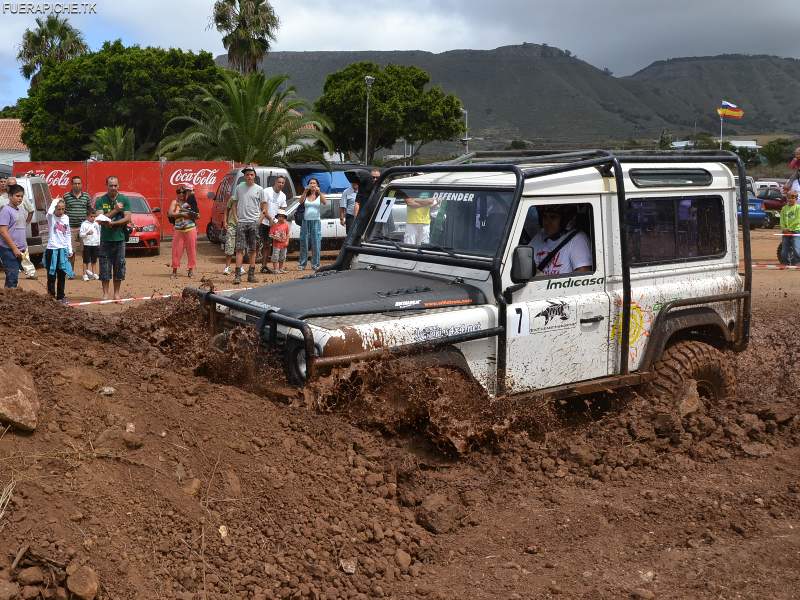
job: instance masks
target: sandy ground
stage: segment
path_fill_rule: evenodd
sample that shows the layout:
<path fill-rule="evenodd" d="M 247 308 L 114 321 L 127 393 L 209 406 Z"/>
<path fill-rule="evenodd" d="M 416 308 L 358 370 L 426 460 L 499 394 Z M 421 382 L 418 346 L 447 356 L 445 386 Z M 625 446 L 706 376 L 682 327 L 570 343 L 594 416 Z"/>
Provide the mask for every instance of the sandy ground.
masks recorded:
<path fill-rule="evenodd" d="M 13 481 L 11 498 L 0 521 L 0 598 L 66 598 L 68 587 L 88 597 L 96 577 L 99 599 L 428 598 L 432 599 L 645 598 L 800 598 L 800 426 L 797 309 L 799 271 L 757 271 L 754 279 L 753 338 L 748 351 L 731 357 L 737 372 L 737 398 L 722 406 L 705 406 L 681 419 L 666 401 L 628 393 L 547 407 L 547 419 L 458 459 L 441 453 L 414 429 L 396 434 L 357 425 L 344 413 L 316 413 L 277 395 L 265 397 L 233 383 L 248 381 L 247 355 L 221 363 L 204 345 L 191 304 L 173 300 L 75 309 L 56 305 L 39 294 L 0 293 L 0 349 L 33 375 L 42 406 L 37 431 L 28 435 L 0 429 L 0 492 Z M 189 279 L 170 280 L 166 258 L 132 257 L 124 295 L 179 292 Z M 216 248 L 201 243 L 199 273 L 221 282 L 222 258 Z M 777 239 L 768 230 L 754 233 L 754 259 L 773 264 Z M 99 298 L 99 283 L 68 282 L 68 294 L 74 301 Z M 26 280 L 24 288 L 41 293 L 41 285 Z"/>

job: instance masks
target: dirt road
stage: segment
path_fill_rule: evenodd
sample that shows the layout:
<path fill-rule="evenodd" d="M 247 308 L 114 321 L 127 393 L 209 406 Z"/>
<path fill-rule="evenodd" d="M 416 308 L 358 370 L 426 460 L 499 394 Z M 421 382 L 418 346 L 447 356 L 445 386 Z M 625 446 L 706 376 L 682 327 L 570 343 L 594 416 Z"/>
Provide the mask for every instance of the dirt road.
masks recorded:
<path fill-rule="evenodd" d="M 629 395 L 553 406 L 553 418 L 543 432 L 515 435 L 458 460 L 441 454 L 417 434 L 387 435 L 355 427 L 339 415 L 313 413 L 218 382 L 238 374 L 215 372 L 206 352 L 195 344 L 196 325 L 189 306 L 177 301 L 74 309 L 57 305 L 41 295 L 0 292 L 0 348 L 34 375 L 42 407 L 36 432 L 26 435 L 0 429 L 0 493 L 13 481 L 11 498 L 0 521 L 0 590 L 16 588 L 21 597 L 65 598 L 68 581 L 88 595 L 96 578 L 101 599 L 361 598 L 500 599 L 513 598 L 800 598 L 800 408 L 796 397 L 800 375 L 796 317 L 800 272 L 755 272 L 753 340 L 747 352 L 733 357 L 738 377 L 737 400 L 726 406 L 704 406 L 680 420 L 662 401 Z M 130 260 L 126 289 L 136 295 L 179 291 L 188 280 L 171 281 L 164 257 Z M 775 236 L 760 230 L 754 236 L 755 259 L 774 262 Z M 68 282 L 68 293 L 73 300 L 99 298 L 98 283 Z M 221 271 L 221 259 L 210 246 L 202 245 L 199 275 Z M 36 282 L 24 282 L 26 288 L 40 292 Z"/>

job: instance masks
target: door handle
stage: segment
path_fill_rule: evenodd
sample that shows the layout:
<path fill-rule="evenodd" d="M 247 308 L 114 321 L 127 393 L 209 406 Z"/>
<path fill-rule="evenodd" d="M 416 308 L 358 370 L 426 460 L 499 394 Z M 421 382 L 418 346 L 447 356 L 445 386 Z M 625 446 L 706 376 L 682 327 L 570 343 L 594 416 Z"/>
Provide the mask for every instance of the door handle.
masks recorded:
<path fill-rule="evenodd" d="M 580 323 L 594 323 L 602 321 L 604 318 L 604 316 L 600 315 L 596 316 L 586 318 L 582 318 L 580 319 Z"/>

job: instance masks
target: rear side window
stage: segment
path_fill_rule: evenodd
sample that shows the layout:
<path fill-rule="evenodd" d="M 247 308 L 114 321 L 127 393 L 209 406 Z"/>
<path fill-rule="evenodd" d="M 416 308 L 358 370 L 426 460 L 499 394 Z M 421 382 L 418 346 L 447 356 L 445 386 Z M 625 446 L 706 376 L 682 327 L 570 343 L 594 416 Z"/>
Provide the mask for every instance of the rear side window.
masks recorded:
<path fill-rule="evenodd" d="M 39 183 L 32 183 L 31 186 L 36 210 L 46 212 L 49 207 L 48 199 L 50 195 L 46 193 L 47 191 L 43 185 Z"/>
<path fill-rule="evenodd" d="M 707 186 L 711 185 L 713 179 L 711 173 L 703 169 L 632 169 L 630 172 L 631 179 L 636 186 L 641 188 L 650 187 L 688 187 Z"/>
<path fill-rule="evenodd" d="M 626 220 L 631 266 L 688 261 L 720 257 L 726 253 L 725 228 L 723 202 L 721 196 L 680 196 L 678 197 L 642 198 L 633 199 L 628 202 Z"/>

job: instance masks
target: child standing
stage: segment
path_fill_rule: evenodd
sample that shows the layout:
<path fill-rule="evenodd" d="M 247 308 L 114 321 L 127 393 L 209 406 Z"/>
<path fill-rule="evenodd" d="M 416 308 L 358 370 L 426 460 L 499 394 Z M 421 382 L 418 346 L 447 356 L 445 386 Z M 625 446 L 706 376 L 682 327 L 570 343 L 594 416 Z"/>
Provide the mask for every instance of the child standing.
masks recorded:
<path fill-rule="evenodd" d="M 69 260 L 73 253 L 72 242 L 68 217 L 65 213 L 65 203 L 59 196 L 52 201 L 47 213 L 47 217 L 49 229 L 49 236 L 44 260 L 47 271 L 47 283 L 48 293 L 62 303 L 66 304 L 65 291 L 65 278 L 74 276 Z"/>
<path fill-rule="evenodd" d="M 79 236 L 82 242 L 83 250 L 83 262 L 84 267 L 83 281 L 98 280 L 99 276 L 96 271 L 100 241 L 101 232 L 99 223 L 95 222 L 96 213 L 96 209 L 90 208 L 87 213 L 87 218 L 82 222 L 79 232 Z"/>
<path fill-rule="evenodd" d="M 798 198 L 798 192 L 792 189 L 787 192 L 787 203 L 782 208 L 780 214 L 780 226 L 784 235 L 781 252 L 784 264 L 795 265 L 800 259 L 800 205 L 797 204 Z"/>
<path fill-rule="evenodd" d="M 285 266 L 286 255 L 289 242 L 289 226 L 286 220 L 287 215 L 285 210 L 281 208 L 277 212 L 276 218 L 277 222 L 272 224 L 269 231 L 269 236 L 273 242 L 272 262 L 273 272 L 278 273 L 286 273 Z"/>

